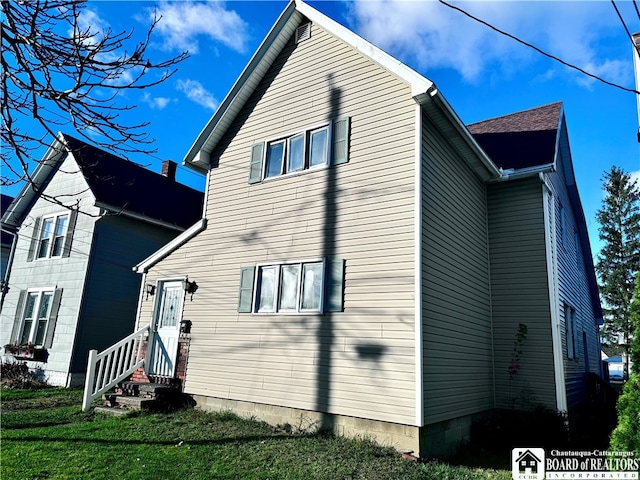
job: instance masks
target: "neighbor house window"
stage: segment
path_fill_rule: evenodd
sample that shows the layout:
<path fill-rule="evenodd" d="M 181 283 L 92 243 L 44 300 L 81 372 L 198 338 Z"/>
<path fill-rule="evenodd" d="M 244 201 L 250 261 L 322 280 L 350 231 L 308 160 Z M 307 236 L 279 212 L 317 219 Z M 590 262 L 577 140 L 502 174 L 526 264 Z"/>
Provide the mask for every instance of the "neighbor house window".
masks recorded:
<path fill-rule="evenodd" d="M 11 337 L 11 342 L 19 345 L 31 344 L 38 347 L 46 347 L 50 346 L 54 331 L 58 308 L 62 292 L 62 289 L 52 289 L 24 290 L 20 292 L 13 331 Z"/>
<path fill-rule="evenodd" d="M 36 218 L 34 224 L 34 233 L 32 237 L 27 257 L 27 261 L 32 261 L 35 259 L 66 257 L 70 255 L 72 237 L 77 215 L 76 211 L 67 211 L 63 213 Z"/>
<path fill-rule="evenodd" d="M 343 311 L 343 288 L 344 260 L 315 259 L 304 261 L 292 261 L 270 264 L 260 264 L 254 267 L 242 267 L 241 273 L 238 311 L 246 313 L 272 314 L 277 313 L 317 313 Z"/>
<path fill-rule="evenodd" d="M 253 145 L 251 151 L 249 183 L 258 183 L 264 180 L 331 164 L 335 165 L 348 162 L 349 148 L 350 119 L 346 117 L 329 122 L 329 124 L 311 128 L 265 142 L 260 142 Z"/>
<path fill-rule="evenodd" d="M 575 309 L 570 306 L 565 304 L 564 310 L 565 322 L 566 343 L 567 349 L 567 356 L 569 359 L 573 359 L 577 357 L 575 344 L 576 340 L 576 313 Z"/>
<path fill-rule="evenodd" d="M 69 219 L 69 214 L 58 215 L 58 216 L 43 218 L 38 249 L 37 258 L 57 257 L 61 255 Z"/>

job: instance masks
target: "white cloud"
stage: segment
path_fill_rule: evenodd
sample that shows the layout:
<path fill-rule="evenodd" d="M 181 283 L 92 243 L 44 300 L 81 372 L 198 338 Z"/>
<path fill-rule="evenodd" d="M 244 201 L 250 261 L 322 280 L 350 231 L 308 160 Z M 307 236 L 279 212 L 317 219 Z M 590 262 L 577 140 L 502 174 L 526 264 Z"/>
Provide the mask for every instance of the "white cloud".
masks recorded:
<path fill-rule="evenodd" d="M 203 36 L 211 40 L 219 42 L 236 51 L 242 52 L 246 50 L 248 38 L 247 32 L 248 28 L 247 24 L 235 11 L 226 9 L 223 1 L 211 1 L 203 3 L 196 3 L 192 1 L 170 3 L 162 2 L 157 9 L 157 14 L 162 17 L 156 29 L 163 36 L 165 48 L 170 49 L 188 50 L 192 54 L 197 53 L 199 49 L 199 38 Z"/>
<path fill-rule="evenodd" d="M 639 188 L 640 188 L 640 170 L 636 170 L 638 171 L 633 171 L 629 173 L 632 182 L 635 181 L 636 181 Z"/>
<path fill-rule="evenodd" d="M 448 68 L 458 71 L 467 82 L 478 82 L 490 67 L 507 73 L 544 57 L 529 48 L 435 1 L 373 0 L 347 3 L 348 22 L 366 38 L 390 53 L 402 58 L 424 71 L 433 68 Z M 620 25 L 616 17 L 611 15 L 611 6 L 604 2 L 524 2 L 497 1 L 493 2 L 456 2 L 455 5 L 477 17 L 568 62 L 618 83 L 628 83 L 632 77 L 631 62 L 626 58 L 610 58 L 598 51 L 598 41 L 618 32 Z M 562 68 L 553 74 L 546 72 L 550 77 L 561 72 L 566 75 L 567 70 Z M 582 78 L 577 72 L 572 78 Z"/>
<path fill-rule="evenodd" d="M 208 109 L 214 110 L 218 107 L 219 103 L 211 93 L 205 89 L 201 83 L 195 80 L 188 79 L 186 80 L 178 80 L 177 85 L 177 89 L 184 93 L 189 99 Z"/>
<path fill-rule="evenodd" d="M 166 97 L 152 97 L 147 91 L 143 96 L 143 101 L 148 104 L 149 104 L 152 109 L 156 109 L 161 110 L 165 108 L 173 99 Z"/>

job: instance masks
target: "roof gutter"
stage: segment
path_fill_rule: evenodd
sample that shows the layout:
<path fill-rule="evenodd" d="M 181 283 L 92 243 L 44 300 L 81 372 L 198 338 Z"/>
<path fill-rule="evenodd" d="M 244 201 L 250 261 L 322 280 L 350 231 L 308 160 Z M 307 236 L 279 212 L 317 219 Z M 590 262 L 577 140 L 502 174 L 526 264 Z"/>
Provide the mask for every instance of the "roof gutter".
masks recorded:
<path fill-rule="evenodd" d="M 129 211 L 122 207 L 118 207 L 100 202 L 95 202 L 96 207 L 106 210 L 115 214 L 121 215 L 141 221 L 176 231 L 182 232 L 186 229 L 177 225 L 149 217 L 145 215 Z"/>
<path fill-rule="evenodd" d="M 507 169 L 505 170 L 501 169 L 501 177 L 490 181 L 489 183 L 493 183 L 520 179 L 529 177 L 540 176 L 545 173 L 553 172 L 556 170 L 555 163 L 552 163 L 519 169 Z"/>
<path fill-rule="evenodd" d="M 171 241 L 158 250 L 141 262 L 133 267 L 133 272 L 146 274 L 154 265 L 201 232 L 206 229 L 207 223 L 207 218 L 202 218 L 195 224 L 176 237 Z"/>

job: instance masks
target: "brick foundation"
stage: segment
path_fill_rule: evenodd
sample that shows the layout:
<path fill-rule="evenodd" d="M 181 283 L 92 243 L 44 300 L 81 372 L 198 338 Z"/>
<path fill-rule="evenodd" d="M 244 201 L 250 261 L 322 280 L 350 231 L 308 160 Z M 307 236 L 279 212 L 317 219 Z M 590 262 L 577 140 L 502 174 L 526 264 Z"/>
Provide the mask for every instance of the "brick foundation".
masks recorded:
<path fill-rule="evenodd" d="M 130 378 L 130 381 L 152 383 L 165 383 L 169 384 L 178 383 L 182 389 L 186 375 L 190 338 L 188 335 L 182 334 L 179 340 L 176 369 L 174 378 L 163 377 L 150 375 L 146 375 L 143 368 L 140 368 L 133 373 Z M 148 340 L 145 340 L 141 348 L 141 355 L 145 357 L 147 354 Z"/>

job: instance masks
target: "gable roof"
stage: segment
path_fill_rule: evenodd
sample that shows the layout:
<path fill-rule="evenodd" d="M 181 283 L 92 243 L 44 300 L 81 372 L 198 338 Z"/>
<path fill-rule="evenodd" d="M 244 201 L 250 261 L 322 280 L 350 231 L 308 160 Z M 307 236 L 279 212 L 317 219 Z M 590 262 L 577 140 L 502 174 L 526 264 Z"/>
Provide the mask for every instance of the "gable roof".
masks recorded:
<path fill-rule="evenodd" d="M 64 133 L 64 138 L 68 147 L 78 164 L 96 200 L 96 204 L 111 211 L 131 213 L 154 219 L 169 225 L 174 225 L 183 229 L 190 227 L 201 217 L 204 194 L 167 177 L 149 170 L 137 164 L 111 154 Z"/>
<path fill-rule="evenodd" d="M 514 169 L 515 170 L 553 164 L 555 160 L 558 132 L 563 112 L 562 101 L 483 121 L 468 125 L 468 129 L 477 141 L 497 166 L 505 170 Z"/>
<path fill-rule="evenodd" d="M 463 141 L 458 146 L 466 151 L 471 151 L 478 160 L 473 167 L 477 171 L 484 169 L 483 177 L 500 177 L 498 169 L 476 142 L 457 115 L 435 86 L 433 82 L 340 24 L 300 0 L 291 0 L 212 117 L 198 136 L 183 160 L 183 164 L 200 171 L 206 171 L 209 167 L 209 156 L 275 60 L 299 26 L 304 22 L 310 21 L 350 46 L 394 75 L 410 87 L 412 96 L 419 105 L 436 105 L 441 117 L 445 117 Z"/>
<path fill-rule="evenodd" d="M 2 217 L 2 222 L 16 227 L 20 224 L 39 196 L 37 192 L 42 190 L 51 180 L 68 154 L 73 156 L 95 199 L 95 205 L 113 213 L 119 213 L 137 218 L 144 221 L 183 231 L 196 222 L 201 217 L 204 194 L 134 163 L 107 152 L 62 132 L 51 146 L 32 174 L 34 186 L 28 183 L 24 186 L 9 209 Z"/>

